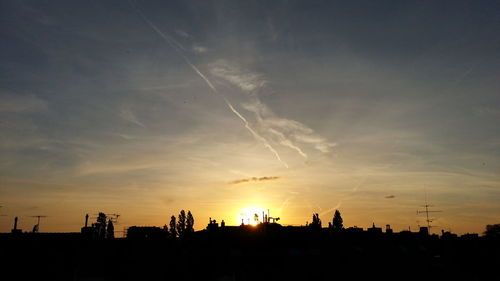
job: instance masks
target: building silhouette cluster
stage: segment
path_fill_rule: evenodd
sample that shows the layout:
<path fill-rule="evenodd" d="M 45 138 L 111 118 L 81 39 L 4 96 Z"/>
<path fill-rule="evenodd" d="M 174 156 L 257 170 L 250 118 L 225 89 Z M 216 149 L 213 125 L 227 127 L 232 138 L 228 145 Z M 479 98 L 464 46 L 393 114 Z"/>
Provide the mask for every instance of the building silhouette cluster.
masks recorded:
<path fill-rule="evenodd" d="M 124 238 L 116 238 L 113 232 L 117 215 L 100 213 L 95 218 L 95 222 L 89 224 L 89 215 L 85 215 L 85 223 L 80 233 L 46 233 L 23 232 L 17 228 L 17 218 L 11 233 L 0 234 L 0 247 L 4 257 L 9 257 L 3 265 L 18 272 L 19 280 L 244 280 L 370 280 L 374 279 L 393 280 L 488 280 L 500 265 L 500 225 L 489 225 L 484 235 L 472 234 L 458 235 L 448 232 L 430 235 L 428 227 L 421 227 L 417 233 L 407 230 L 396 232 L 387 224 L 384 228 L 374 225 L 365 229 L 357 226 L 345 227 L 340 212 L 336 211 L 328 226 L 324 226 L 318 214 L 313 214 L 312 222 L 301 226 L 288 226 L 279 224 L 278 219 L 264 214 L 256 225 L 242 223 L 235 226 L 227 225 L 225 221 L 210 218 L 205 228 L 198 231 L 191 230 L 195 218 L 188 212 L 181 211 L 177 217 L 172 216 L 169 226 L 131 226 L 127 230 Z"/>

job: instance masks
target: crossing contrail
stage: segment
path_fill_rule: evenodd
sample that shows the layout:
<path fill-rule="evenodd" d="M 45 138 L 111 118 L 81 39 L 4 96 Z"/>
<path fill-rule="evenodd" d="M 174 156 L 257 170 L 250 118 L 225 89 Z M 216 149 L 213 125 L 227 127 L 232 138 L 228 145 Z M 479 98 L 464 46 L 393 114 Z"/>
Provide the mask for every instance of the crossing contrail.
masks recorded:
<path fill-rule="evenodd" d="M 277 151 L 270 145 L 268 141 L 253 130 L 250 126 L 248 122 L 231 104 L 226 98 L 223 98 L 228 107 L 230 108 L 232 112 L 240 118 L 244 123 L 246 128 L 251 132 L 254 137 L 262 142 L 266 148 L 268 148 L 285 167 L 288 168 L 288 164 L 282 160 Z"/>
<path fill-rule="evenodd" d="M 246 129 L 269 150 L 274 154 L 278 161 L 279 161 L 288 169 L 288 164 L 282 160 L 278 153 L 265 138 L 260 135 L 254 130 L 252 128 L 246 118 L 242 116 L 226 98 L 219 93 L 217 89 L 213 84 L 189 59 L 182 51 L 185 51 L 185 48 L 178 42 L 173 38 L 169 36 L 160 30 L 153 22 L 149 20 L 141 10 L 134 4 L 132 0 L 129 0 L 129 2 L 134 9 L 140 16 L 159 36 L 163 38 L 166 43 L 174 50 L 197 75 L 203 79 L 212 91 L 215 94 L 220 96 L 228 107 L 236 116 L 242 120 Z"/>

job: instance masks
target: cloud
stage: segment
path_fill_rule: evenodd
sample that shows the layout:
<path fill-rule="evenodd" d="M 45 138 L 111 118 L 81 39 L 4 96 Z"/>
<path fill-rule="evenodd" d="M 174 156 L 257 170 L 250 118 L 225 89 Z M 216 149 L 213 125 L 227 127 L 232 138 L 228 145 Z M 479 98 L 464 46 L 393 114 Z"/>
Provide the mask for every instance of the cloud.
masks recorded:
<path fill-rule="evenodd" d="M 236 180 L 229 182 L 229 184 L 233 184 L 234 185 L 244 183 L 252 182 L 256 182 L 271 181 L 277 180 L 281 177 L 273 176 L 269 177 L 265 176 L 267 177 L 259 177 L 261 178 L 255 177 L 242 179 Z"/>
<path fill-rule="evenodd" d="M 389 199 L 392 199 L 396 197 L 393 195 L 388 195 L 383 198 Z"/>
<path fill-rule="evenodd" d="M 198 54 L 202 54 L 207 52 L 208 50 L 207 48 L 199 45 L 195 45 L 192 47 L 192 51 Z"/>
<path fill-rule="evenodd" d="M 174 32 L 178 35 L 182 37 L 187 38 L 191 37 L 188 33 L 182 30 L 178 29 L 177 28 Z"/>
<path fill-rule="evenodd" d="M 223 99 L 227 106 L 244 124 L 245 128 L 247 128 L 255 138 L 259 140 L 268 149 L 274 154 L 278 161 L 280 161 L 288 169 L 288 164 L 282 160 L 279 154 L 266 139 L 259 134 L 252 128 L 247 120 L 240 112 L 235 109 L 228 99 L 221 95 L 217 89 L 208 77 L 194 64 L 190 60 L 183 52 L 186 49 L 178 41 L 164 33 L 151 21 L 147 18 L 145 14 L 136 6 L 131 2 L 130 3 L 148 25 L 160 36 L 164 39 L 166 43 L 176 51 L 179 56 L 183 59 L 186 64 L 190 66 L 193 71 L 201 78 L 206 82 L 207 86 L 211 89 L 213 93 L 217 95 Z M 135 124 L 141 125 L 141 122 Z M 134 122 L 134 120 L 130 120 L 128 121 Z"/>
<path fill-rule="evenodd" d="M 224 60 L 219 60 L 211 65 L 210 69 L 210 73 L 214 76 L 221 79 L 238 88 L 249 95 L 249 100 L 240 105 L 248 111 L 253 113 L 255 117 L 255 127 L 263 137 L 290 149 L 294 150 L 304 158 L 308 157 L 302 146 L 309 146 L 323 153 L 328 153 L 336 144 L 331 142 L 314 132 L 314 130 L 303 124 L 297 121 L 276 116 L 270 108 L 260 100 L 258 94 L 266 90 L 268 82 L 263 75 L 245 70 Z"/>
<path fill-rule="evenodd" d="M 261 75 L 254 73 L 249 72 L 245 72 L 235 66 L 228 64 L 225 60 L 220 60 L 215 63 L 211 65 L 210 71 L 212 75 L 223 79 L 238 87 L 242 90 L 247 92 L 251 92 L 266 85 L 267 81 L 263 79 Z"/>
<path fill-rule="evenodd" d="M 145 125 L 137 119 L 137 118 L 131 111 L 126 109 L 122 109 L 120 112 L 120 117 L 127 121 L 128 121 L 141 127 L 145 128 Z"/>

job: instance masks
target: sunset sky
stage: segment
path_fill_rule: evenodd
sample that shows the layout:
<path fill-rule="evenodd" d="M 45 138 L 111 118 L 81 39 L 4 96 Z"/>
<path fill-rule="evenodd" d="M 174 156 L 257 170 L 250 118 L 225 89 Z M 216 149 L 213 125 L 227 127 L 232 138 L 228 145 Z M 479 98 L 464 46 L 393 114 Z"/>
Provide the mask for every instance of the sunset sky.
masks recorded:
<path fill-rule="evenodd" d="M 415 213 L 426 200 L 435 206 L 435 233 L 443 229 L 459 233 L 482 232 L 486 224 L 500 223 L 500 1 L 97 1 L 1 1 L 0 9 L 0 215 L 0 232 L 10 231 L 14 216 L 18 216 L 20 228 L 29 231 L 35 223 L 34 215 L 47 215 L 41 222 L 40 231 L 80 231 L 86 213 L 121 213 L 117 230 L 133 225 L 164 225 L 183 208 L 194 213 L 196 229 L 204 229 L 210 217 L 236 225 L 248 210 L 267 209 L 285 225 L 304 225 L 316 212 L 327 226 L 335 209 L 341 210 L 345 226 L 391 225 L 396 231 L 425 225 L 425 216 Z"/>

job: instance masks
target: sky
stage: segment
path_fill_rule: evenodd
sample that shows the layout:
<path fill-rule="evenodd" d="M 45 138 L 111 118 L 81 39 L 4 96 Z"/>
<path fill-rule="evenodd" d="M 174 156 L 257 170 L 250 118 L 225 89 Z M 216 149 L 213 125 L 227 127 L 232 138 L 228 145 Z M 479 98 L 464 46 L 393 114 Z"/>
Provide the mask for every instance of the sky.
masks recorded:
<path fill-rule="evenodd" d="M 19 216 L 19 228 L 30 231 L 37 215 L 42 215 L 41 232 L 80 231 L 86 213 L 120 213 L 118 231 L 132 225 L 162 226 L 182 209 L 192 210 L 197 230 L 205 228 L 210 217 L 233 225 L 263 209 L 286 225 L 305 225 L 316 212 L 327 226 L 336 208 L 341 211 L 345 226 L 369 227 L 390 225 L 397 231 L 426 225 L 424 214 L 416 214 L 427 203 L 433 205 L 433 232 L 448 230 L 458 233 L 483 232 L 486 224 L 500 223 L 500 7 L 499 1 L 145 1 L 1 1 L 0 6 L 0 215 L 0 232 L 10 232 L 14 216 Z"/>

